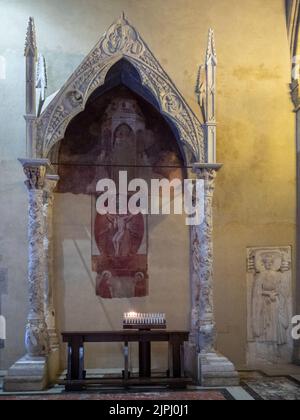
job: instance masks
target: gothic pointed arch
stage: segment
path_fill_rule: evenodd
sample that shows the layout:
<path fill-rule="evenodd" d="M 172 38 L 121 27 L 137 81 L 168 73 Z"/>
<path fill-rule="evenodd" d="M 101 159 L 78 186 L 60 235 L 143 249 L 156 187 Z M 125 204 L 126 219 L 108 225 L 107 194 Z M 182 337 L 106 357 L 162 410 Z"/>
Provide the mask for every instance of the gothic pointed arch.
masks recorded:
<path fill-rule="evenodd" d="M 104 85 L 106 77 L 111 68 L 121 60 L 126 60 L 134 67 L 139 74 L 142 85 L 147 88 L 159 106 L 160 113 L 175 126 L 178 133 L 178 141 L 181 147 L 187 149 L 195 162 L 205 162 L 207 153 L 203 128 L 199 121 L 171 80 L 151 52 L 148 47 L 134 27 L 130 24 L 123 14 L 107 31 L 86 58 L 44 110 L 37 120 L 37 134 L 36 145 L 38 157 L 48 157 L 50 152 L 63 138 L 70 121 L 78 114 L 83 111 L 91 95 L 100 87 Z"/>

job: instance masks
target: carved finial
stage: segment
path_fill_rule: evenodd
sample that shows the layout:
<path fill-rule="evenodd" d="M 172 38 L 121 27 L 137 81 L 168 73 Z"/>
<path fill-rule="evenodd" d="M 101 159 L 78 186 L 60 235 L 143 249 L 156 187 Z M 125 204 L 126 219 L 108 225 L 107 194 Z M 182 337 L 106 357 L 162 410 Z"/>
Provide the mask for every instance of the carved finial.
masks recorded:
<path fill-rule="evenodd" d="M 29 20 L 27 30 L 24 55 L 27 56 L 31 55 L 35 56 L 36 54 L 37 49 L 36 42 L 36 34 L 35 29 L 34 18 L 30 16 Z"/>
<path fill-rule="evenodd" d="M 209 29 L 208 43 L 206 57 L 206 64 L 211 64 L 209 63 L 217 64 L 217 58 L 215 44 L 214 35 L 214 31 L 213 29 Z"/>
<path fill-rule="evenodd" d="M 36 88 L 40 89 L 41 95 L 40 93 L 40 98 L 43 102 L 45 99 L 45 95 L 47 87 L 47 70 L 45 57 L 41 54 L 40 53 L 38 57 L 37 72 L 37 79 Z"/>
<path fill-rule="evenodd" d="M 214 36 L 214 30 L 209 29 L 208 44 L 206 52 L 205 65 L 200 66 L 197 77 L 196 88 L 195 92 L 203 120 L 203 126 L 205 133 L 207 148 L 207 163 L 216 163 L 216 74 L 217 60 Z"/>

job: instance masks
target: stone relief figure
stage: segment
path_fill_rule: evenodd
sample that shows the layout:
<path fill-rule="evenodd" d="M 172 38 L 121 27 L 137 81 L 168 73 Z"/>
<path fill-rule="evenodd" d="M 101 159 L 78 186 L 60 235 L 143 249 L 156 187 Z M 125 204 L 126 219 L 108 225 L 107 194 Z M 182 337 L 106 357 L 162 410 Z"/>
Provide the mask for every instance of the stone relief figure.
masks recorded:
<path fill-rule="evenodd" d="M 282 273 L 280 272 L 281 258 L 281 254 L 264 253 L 261 257 L 262 264 L 261 271 L 257 273 L 253 291 L 253 304 L 252 311 L 253 321 L 253 334 L 259 341 L 266 342 L 275 343 L 279 345 L 283 345 L 287 343 L 287 333 L 289 325 L 287 301 L 287 297 L 282 283 Z"/>
<path fill-rule="evenodd" d="M 262 361 L 273 363 L 279 362 L 289 358 L 290 335 L 291 305 L 291 278 L 290 271 L 291 261 L 290 248 L 280 249 L 271 249 L 256 249 L 249 252 L 248 257 L 248 360 L 252 363 L 258 363 Z"/>
<path fill-rule="evenodd" d="M 122 26 L 120 25 L 118 26 L 116 26 L 115 31 L 111 32 L 108 37 L 107 44 L 108 50 L 110 53 L 114 53 L 122 48 L 122 37 L 123 39 Z"/>
<path fill-rule="evenodd" d="M 113 55 L 119 51 L 130 54 L 135 55 L 141 54 L 143 50 L 143 46 L 139 39 L 137 33 L 126 21 L 124 16 L 122 22 L 118 23 L 114 25 L 107 31 L 106 36 L 101 43 L 101 47 L 105 54 L 109 55 Z"/>

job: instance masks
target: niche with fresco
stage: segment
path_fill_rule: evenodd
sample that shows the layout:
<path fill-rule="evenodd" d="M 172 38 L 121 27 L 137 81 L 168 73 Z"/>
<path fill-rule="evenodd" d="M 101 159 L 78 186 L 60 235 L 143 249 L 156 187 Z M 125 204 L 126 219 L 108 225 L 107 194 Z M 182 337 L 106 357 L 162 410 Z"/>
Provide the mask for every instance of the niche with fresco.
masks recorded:
<path fill-rule="evenodd" d="M 118 87 L 91 99 L 83 113 L 79 115 L 72 121 L 60 146 L 58 156 L 58 171 L 60 178 L 58 193 L 86 194 L 91 196 L 92 218 L 92 251 L 91 259 L 92 269 L 96 274 L 96 294 L 103 299 L 146 297 L 149 292 L 148 259 L 148 215 L 101 215 L 96 212 L 96 186 L 99 179 L 108 178 L 114 180 L 118 188 L 120 171 L 126 171 L 128 180 L 142 178 L 149 183 L 151 179 L 182 179 L 183 164 L 174 135 L 169 125 L 152 105 L 125 87 Z"/>

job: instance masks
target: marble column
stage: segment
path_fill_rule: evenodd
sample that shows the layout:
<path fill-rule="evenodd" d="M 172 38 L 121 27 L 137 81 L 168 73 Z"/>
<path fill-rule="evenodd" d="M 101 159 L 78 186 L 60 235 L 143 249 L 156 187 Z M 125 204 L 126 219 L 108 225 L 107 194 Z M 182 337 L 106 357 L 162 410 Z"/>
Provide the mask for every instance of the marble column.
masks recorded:
<path fill-rule="evenodd" d="M 191 227 L 191 247 L 192 259 L 191 263 L 192 279 L 192 307 L 192 332 L 198 352 L 203 353 L 209 353 L 214 351 L 215 335 L 214 307 L 213 298 L 213 222 L 212 207 L 214 188 L 217 171 L 222 165 L 212 165 L 208 166 L 197 166 L 194 170 L 198 179 L 203 180 L 204 187 L 201 191 L 202 197 L 195 197 L 197 201 L 204 200 L 204 210 L 203 219 L 200 224 Z"/>
<path fill-rule="evenodd" d="M 220 164 L 195 164 L 194 169 L 197 179 L 203 181 L 200 197 L 195 197 L 198 202 L 202 201 L 204 204 L 204 210 L 200 218 L 200 225 L 191 226 L 191 272 L 192 302 L 191 325 L 191 345 L 195 346 L 196 354 L 196 369 L 197 381 L 203 386 L 226 386 L 238 384 L 239 380 L 238 375 L 232 363 L 227 359 L 218 353 L 215 348 L 216 337 L 215 314 L 214 316 L 213 281 L 213 197 L 217 172 L 223 166 Z"/>
<path fill-rule="evenodd" d="M 25 183 L 28 189 L 29 207 L 28 233 L 29 245 L 28 275 L 29 287 L 29 313 L 27 321 L 25 337 L 25 343 L 27 354 L 31 357 L 37 357 L 46 356 L 49 351 L 49 340 L 47 327 L 45 317 L 44 298 L 45 290 L 45 278 L 44 274 L 45 264 L 44 235 L 44 220 L 43 209 L 44 199 L 43 197 L 45 184 L 46 172 L 49 162 L 48 160 L 20 160 L 27 178 Z"/>
<path fill-rule="evenodd" d="M 46 388 L 49 382 L 49 368 L 48 364 L 49 354 L 49 339 L 45 315 L 45 277 L 44 222 L 43 206 L 44 200 L 44 191 L 47 167 L 49 167 L 49 161 L 45 159 L 18 159 L 22 165 L 27 179 L 25 183 L 27 187 L 29 203 L 28 210 L 28 248 L 29 252 L 28 265 L 29 309 L 25 332 L 25 341 L 26 355 L 9 368 L 8 372 L 3 381 L 3 389 L 7 392 L 40 391 Z"/>
<path fill-rule="evenodd" d="M 54 291 L 53 252 L 53 214 L 54 192 L 55 189 L 59 180 L 59 176 L 55 175 L 48 175 L 46 178 L 44 192 L 44 204 L 43 208 L 45 228 L 44 242 L 45 258 L 45 316 L 48 332 L 51 350 L 55 350 L 59 347 L 59 343 L 56 328 L 54 296 Z"/>

